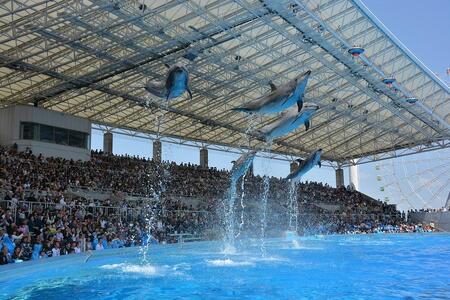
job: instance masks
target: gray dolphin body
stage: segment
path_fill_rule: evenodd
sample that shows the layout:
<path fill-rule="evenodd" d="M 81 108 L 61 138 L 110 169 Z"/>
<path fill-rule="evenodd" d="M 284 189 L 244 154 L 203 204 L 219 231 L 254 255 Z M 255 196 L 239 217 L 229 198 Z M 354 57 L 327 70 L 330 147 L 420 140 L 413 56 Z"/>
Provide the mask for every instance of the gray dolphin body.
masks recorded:
<path fill-rule="evenodd" d="M 300 164 L 298 168 L 289 174 L 286 178 L 286 179 L 290 179 L 291 181 L 296 182 L 300 181 L 301 177 L 309 171 L 317 164 L 320 168 L 321 166 L 321 159 L 322 149 L 319 149 L 314 152 L 305 160 L 297 160 Z"/>
<path fill-rule="evenodd" d="M 254 150 L 247 153 L 242 154 L 237 161 L 235 161 L 231 171 L 231 180 L 234 182 L 238 181 L 240 177 L 241 177 L 246 174 L 249 168 L 252 164 L 257 151 Z"/>
<path fill-rule="evenodd" d="M 144 87 L 148 92 L 160 98 L 164 98 L 167 100 L 179 97 L 187 91 L 192 100 L 192 94 L 189 88 L 189 72 L 185 66 L 181 64 L 176 64 L 169 68 L 166 78 L 164 82 L 158 81 L 151 81 Z"/>
<path fill-rule="evenodd" d="M 282 114 L 277 120 L 270 124 L 257 131 L 257 134 L 263 136 L 266 141 L 271 141 L 276 138 L 287 134 L 292 131 L 296 129 L 300 126 L 304 124 L 307 131 L 310 126 L 310 119 L 316 112 L 319 108 L 319 106 L 313 103 L 305 102 L 302 109 L 299 113 L 296 109 L 292 108 Z"/>
<path fill-rule="evenodd" d="M 272 84 L 271 85 L 272 90 L 270 94 L 259 98 L 246 104 L 241 107 L 234 108 L 231 110 L 249 113 L 268 114 L 281 112 L 297 103 L 298 111 L 300 111 L 303 105 L 303 96 L 311 71 L 307 71 L 307 72 L 288 82 L 278 87 Z"/>

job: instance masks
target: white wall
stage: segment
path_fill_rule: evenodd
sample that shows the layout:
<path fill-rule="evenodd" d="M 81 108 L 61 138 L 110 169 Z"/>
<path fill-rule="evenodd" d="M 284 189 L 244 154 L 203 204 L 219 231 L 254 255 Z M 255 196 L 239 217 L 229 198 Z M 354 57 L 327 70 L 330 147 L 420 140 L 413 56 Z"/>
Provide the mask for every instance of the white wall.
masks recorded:
<path fill-rule="evenodd" d="M 31 140 L 24 140 L 20 139 L 20 122 L 31 122 L 83 132 L 91 135 L 91 123 L 89 120 L 33 106 L 18 105 L 0 109 L 0 145 L 12 145 L 16 142 L 19 147 L 19 151 L 23 151 L 28 147 L 32 150 L 34 154 L 41 154 L 48 157 L 51 156 L 77 160 L 86 160 L 90 159 L 90 139 L 89 137 L 87 149 Z"/>

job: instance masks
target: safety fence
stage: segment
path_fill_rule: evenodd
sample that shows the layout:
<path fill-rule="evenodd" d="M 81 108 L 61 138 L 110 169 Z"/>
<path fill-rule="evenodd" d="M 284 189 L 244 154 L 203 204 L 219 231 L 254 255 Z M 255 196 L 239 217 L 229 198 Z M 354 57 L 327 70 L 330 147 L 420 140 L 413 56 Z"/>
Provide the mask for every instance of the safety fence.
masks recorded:
<path fill-rule="evenodd" d="M 30 214 L 34 211 L 42 209 L 49 210 L 59 210 L 63 209 L 71 214 L 74 211 L 80 211 L 96 215 L 111 216 L 115 216 L 122 220 L 135 220 L 148 214 L 156 214 L 162 217 L 170 215 L 179 215 L 188 214 L 197 216 L 200 215 L 206 216 L 209 212 L 202 210 L 170 209 L 165 209 L 161 207 L 151 207 L 147 208 L 143 207 L 130 208 L 125 206 L 121 207 L 115 206 L 89 205 L 91 204 L 72 205 L 50 202 L 19 201 L 5 200 L 0 200 L 0 207 L 11 210 L 12 215 L 15 222 L 19 211 L 23 212 L 27 212 Z"/>

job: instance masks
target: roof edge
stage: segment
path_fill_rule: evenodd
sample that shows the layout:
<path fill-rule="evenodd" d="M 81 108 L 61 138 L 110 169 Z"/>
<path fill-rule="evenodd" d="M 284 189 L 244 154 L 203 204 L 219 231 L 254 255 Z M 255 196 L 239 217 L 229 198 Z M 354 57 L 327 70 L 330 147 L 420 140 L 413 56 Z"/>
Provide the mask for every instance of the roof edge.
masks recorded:
<path fill-rule="evenodd" d="M 448 93 L 450 93 L 450 89 L 444 81 L 437 76 L 418 58 L 381 22 L 370 10 L 361 0 L 350 0 L 367 18 L 371 20 L 374 25 L 382 32 L 397 46 L 406 54 L 406 56 L 410 59 L 421 69 L 436 83 L 440 86 Z"/>

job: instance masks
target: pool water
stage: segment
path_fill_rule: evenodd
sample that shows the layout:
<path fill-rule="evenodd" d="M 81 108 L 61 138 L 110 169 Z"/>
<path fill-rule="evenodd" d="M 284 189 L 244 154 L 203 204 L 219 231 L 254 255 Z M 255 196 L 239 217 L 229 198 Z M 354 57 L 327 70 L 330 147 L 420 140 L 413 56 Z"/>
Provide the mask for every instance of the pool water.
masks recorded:
<path fill-rule="evenodd" d="M 5 299 L 450 299 L 450 234 L 381 234 L 375 235 L 318 236 L 293 239 L 269 239 L 265 241 L 266 257 L 261 256 L 259 239 L 241 241 L 235 252 L 224 252 L 222 242 L 203 242 L 154 246 L 149 249 L 149 264 L 141 264 L 141 254 L 138 248 L 107 250 L 95 253 L 86 261 L 86 254 L 72 255 L 35 262 L 4 266 L 0 267 L 0 298 Z"/>

